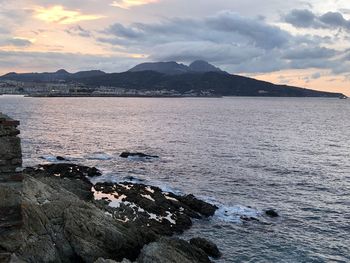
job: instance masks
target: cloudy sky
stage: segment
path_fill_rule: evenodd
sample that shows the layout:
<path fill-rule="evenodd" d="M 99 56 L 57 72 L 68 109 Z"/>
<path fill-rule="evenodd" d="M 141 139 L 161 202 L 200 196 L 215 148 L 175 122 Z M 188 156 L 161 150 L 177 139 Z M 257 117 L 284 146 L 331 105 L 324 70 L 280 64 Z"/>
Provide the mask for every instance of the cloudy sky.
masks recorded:
<path fill-rule="evenodd" d="M 52 71 L 62 68 L 72 71 L 99 69 L 109 72 L 119 72 L 145 61 L 175 61 L 187 63 L 197 59 L 204 59 L 231 73 L 244 75 L 277 83 L 300 86 L 322 90 L 339 91 L 350 95 L 350 7 L 349 0 L 213 0 L 19 0 L 0 0 L 0 74 L 15 71 L 19 72 Z"/>

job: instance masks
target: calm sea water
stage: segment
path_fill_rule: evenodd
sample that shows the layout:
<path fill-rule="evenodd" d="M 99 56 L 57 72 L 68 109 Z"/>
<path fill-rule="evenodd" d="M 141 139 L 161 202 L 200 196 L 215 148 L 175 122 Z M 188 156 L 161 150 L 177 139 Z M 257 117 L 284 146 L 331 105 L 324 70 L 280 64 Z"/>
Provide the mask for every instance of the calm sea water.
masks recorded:
<path fill-rule="evenodd" d="M 217 262 L 350 262 L 350 101 L 334 99 L 278 98 L 171 99 L 85 98 L 28 98 L 7 96 L 0 98 L 0 110 L 21 121 L 22 143 L 25 165 L 42 163 L 57 155 L 64 156 L 78 163 L 96 166 L 104 171 L 104 180 L 123 180 L 130 176 L 164 188 L 183 193 L 191 193 L 219 205 L 220 209 L 212 219 L 196 222 L 193 228 L 184 234 L 184 238 L 200 235 L 211 239 L 219 245 L 225 256 Z M 118 157 L 123 150 L 138 151 L 161 156 L 159 160 L 146 161 L 140 160 L 124 160 Z M 282 217 L 275 220 L 262 217 L 262 211 L 268 208 L 275 208 Z M 243 223 L 240 219 L 241 215 L 256 216 L 261 221 Z"/>

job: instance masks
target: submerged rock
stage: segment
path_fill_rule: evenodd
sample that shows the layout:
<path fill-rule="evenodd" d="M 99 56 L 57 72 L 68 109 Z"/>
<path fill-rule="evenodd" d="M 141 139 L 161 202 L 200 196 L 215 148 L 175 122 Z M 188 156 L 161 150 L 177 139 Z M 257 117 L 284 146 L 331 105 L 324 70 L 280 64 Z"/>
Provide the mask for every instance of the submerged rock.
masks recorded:
<path fill-rule="evenodd" d="M 203 238 L 197 237 L 198 238 L 193 238 L 190 240 L 190 244 L 196 247 L 201 249 L 209 256 L 215 258 L 220 258 L 221 256 L 221 254 L 217 246 L 212 242 L 208 240 Z"/>
<path fill-rule="evenodd" d="M 122 152 L 120 155 L 121 158 L 127 158 L 131 157 L 142 158 L 150 159 L 151 158 L 159 158 L 159 156 L 154 155 L 150 155 L 138 152 Z"/>
<path fill-rule="evenodd" d="M 69 161 L 67 159 L 61 156 L 57 156 L 56 159 L 59 161 Z"/>
<path fill-rule="evenodd" d="M 279 217 L 279 214 L 273 209 L 269 209 L 265 211 L 265 214 L 270 217 L 275 218 L 275 217 Z"/>

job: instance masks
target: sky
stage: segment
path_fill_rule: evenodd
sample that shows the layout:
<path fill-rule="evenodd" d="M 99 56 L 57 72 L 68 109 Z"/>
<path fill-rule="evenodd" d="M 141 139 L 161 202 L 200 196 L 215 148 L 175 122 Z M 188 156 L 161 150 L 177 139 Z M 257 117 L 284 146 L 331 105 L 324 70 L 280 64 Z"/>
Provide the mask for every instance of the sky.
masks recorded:
<path fill-rule="evenodd" d="M 281 84 L 292 85 L 321 90 L 341 92 L 350 96 L 350 0 L 290 0 L 286 1 L 276 0 L 71 0 L 0 0 L 0 74 L 11 72 L 33 72 L 54 71 L 63 68 L 71 72 L 83 70 L 99 69 L 108 72 L 120 72 L 125 71 L 139 63 L 153 61 L 175 61 L 187 64 L 198 59 L 205 60 L 229 72 Z"/>

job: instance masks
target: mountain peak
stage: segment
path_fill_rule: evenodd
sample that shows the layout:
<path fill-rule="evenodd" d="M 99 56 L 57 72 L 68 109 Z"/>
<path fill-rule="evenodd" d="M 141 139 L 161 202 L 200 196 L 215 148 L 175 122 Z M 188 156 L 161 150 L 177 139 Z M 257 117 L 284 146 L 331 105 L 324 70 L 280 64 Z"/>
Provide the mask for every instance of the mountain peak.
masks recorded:
<path fill-rule="evenodd" d="M 54 73 L 59 74 L 71 74 L 68 72 L 64 69 L 60 69 Z"/>
<path fill-rule="evenodd" d="M 154 71 L 165 74 L 180 74 L 185 73 L 188 71 L 188 67 L 185 65 L 178 63 L 174 61 L 169 61 L 171 62 L 149 62 L 140 64 L 130 69 L 129 72 L 151 71 Z"/>
<path fill-rule="evenodd" d="M 197 60 L 193 62 L 189 65 L 190 70 L 196 72 L 221 72 L 223 71 L 219 68 L 214 66 L 206 61 L 202 60 Z"/>

